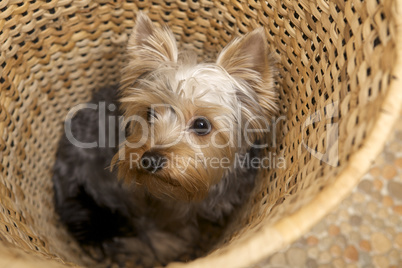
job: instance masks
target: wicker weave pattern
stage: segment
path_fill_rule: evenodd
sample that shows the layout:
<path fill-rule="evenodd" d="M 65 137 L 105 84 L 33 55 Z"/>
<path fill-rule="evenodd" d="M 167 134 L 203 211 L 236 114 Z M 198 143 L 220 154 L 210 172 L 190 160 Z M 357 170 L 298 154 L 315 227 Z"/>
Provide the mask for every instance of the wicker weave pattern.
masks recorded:
<path fill-rule="evenodd" d="M 241 216 L 243 223 L 247 223 L 245 228 L 237 223 L 228 233 L 235 233 L 245 240 L 258 234 L 261 225 L 270 225 L 282 218 L 293 213 L 315 197 L 324 187 L 332 184 L 347 165 L 352 155 L 361 148 L 367 134 L 371 132 L 380 112 L 381 107 L 392 79 L 391 75 L 397 58 L 395 39 L 391 34 L 396 31 L 395 21 L 387 20 L 393 17 L 392 10 L 388 8 L 396 3 L 389 2 L 377 5 L 376 1 L 369 1 L 350 3 L 319 1 L 311 3 L 302 0 L 299 4 L 292 2 L 276 3 L 278 14 L 274 15 L 277 31 L 273 36 L 275 44 L 281 57 L 284 68 L 281 73 L 283 77 L 283 90 L 281 94 L 283 105 L 282 114 L 286 115 L 286 120 L 278 135 L 282 139 L 279 143 L 276 153 L 285 157 L 287 169 L 272 170 L 263 175 L 262 181 L 255 194 L 255 198 L 245 209 Z M 327 150 L 337 152 L 339 157 L 336 168 L 311 155 L 306 149 L 305 145 L 323 153 Z M 339 135 L 338 143 L 328 147 L 328 124 L 336 124 L 338 129 L 332 129 L 334 135 Z M 310 116 L 320 121 L 315 124 L 308 124 Z"/>
<path fill-rule="evenodd" d="M 391 73 L 397 57 L 395 39 L 392 38 L 390 29 L 395 28 L 394 22 L 385 20 L 392 14 L 385 15 L 391 10 L 385 10 L 386 3 L 382 5 L 374 5 L 375 1 L 354 2 L 353 8 L 325 2 L 319 0 L 316 4 L 299 3 L 295 9 L 294 4 L 285 4 L 280 7 L 293 16 L 281 19 L 283 27 L 279 33 L 281 40 L 279 45 L 284 66 L 282 99 L 283 103 L 283 113 L 287 120 L 278 136 L 282 138 L 277 149 L 277 154 L 286 157 L 286 169 L 271 170 L 268 174 L 269 180 L 265 180 L 254 202 L 260 205 L 250 205 L 254 209 L 250 214 L 249 221 L 259 223 L 255 218 L 260 217 L 269 222 L 274 222 L 281 217 L 292 213 L 304 205 L 304 201 L 314 197 L 320 189 L 332 182 L 345 167 L 351 155 L 359 149 L 376 121 L 391 81 Z M 328 150 L 336 152 L 335 145 L 339 145 L 337 167 L 330 165 L 313 156 L 306 150 L 305 145 L 322 153 Z M 338 144 L 327 144 L 330 124 L 337 124 L 339 129 L 332 129 L 334 135 L 340 134 Z M 286 204 L 292 205 L 277 206 L 275 212 L 263 203 L 275 204 L 276 200 L 283 201 L 282 197 L 286 197 Z M 311 124 L 315 119 L 319 121 L 315 124 Z M 311 28 L 308 34 L 303 31 Z M 294 14 L 293 9 L 299 11 Z"/>
<path fill-rule="evenodd" d="M 277 145 L 271 152 L 286 159 L 286 168 L 262 172 L 254 196 L 228 230 L 217 251 L 195 264 L 203 265 L 219 260 L 236 265 L 246 265 L 288 242 L 278 234 L 270 237 L 270 249 L 262 250 L 246 246 L 258 235 L 272 234 L 277 222 L 302 208 L 341 177 L 355 161 L 353 156 L 361 151 L 372 132 L 377 131 L 379 118 L 383 119 L 384 103 L 396 108 L 387 110 L 388 124 L 383 126 L 383 133 L 374 149 L 368 151 L 367 160 L 374 157 L 398 113 L 401 92 L 395 89 L 397 70 L 401 64 L 401 8 L 396 1 L 387 0 L 317 1 L 243 1 L 213 0 L 191 1 L 169 0 L 165 1 L 53 0 L 44 1 L 2 0 L 0 7 L 0 243 L 16 245 L 14 249 L 0 251 L 6 261 L 15 258 L 18 247 L 28 252 L 18 265 L 32 261 L 32 267 L 36 267 L 37 258 L 62 260 L 80 264 L 88 263 L 78 248 L 58 224 L 53 213 L 51 173 L 57 142 L 63 127 L 62 122 L 69 108 L 88 99 L 92 91 L 108 84 L 115 84 L 119 79 L 119 71 L 125 60 L 124 48 L 138 9 L 145 10 L 156 23 L 168 23 L 182 47 L 195 50 L 200 58 L 212 58 L 234 36 L 241 35 L 261 25 L 265 28 L 267 38 L 281 65 L 280 97 L 284 119 L 277 126 Z M 324 153 L 328 145 L 328 123 L 338 124 L 338 149 L 339 161 L 335 167 L 326 164 L 308 153 L 304 145 Z M 227 260 L 228 252 L 234 252 L 241 248 L 253 253 L 249 259 Z M 309 116 L 318 112 L 323 119 L 313 124 L 307 124 Z M 311 226 L 317 218 L 304 215 L 303 226 Z M 327 204 L 336 204 L 340 198 L 332 197 Z M 289 230 L 295 238 L 301 231 Z M 329 146 L 332 153 L 336 148 Z"/>

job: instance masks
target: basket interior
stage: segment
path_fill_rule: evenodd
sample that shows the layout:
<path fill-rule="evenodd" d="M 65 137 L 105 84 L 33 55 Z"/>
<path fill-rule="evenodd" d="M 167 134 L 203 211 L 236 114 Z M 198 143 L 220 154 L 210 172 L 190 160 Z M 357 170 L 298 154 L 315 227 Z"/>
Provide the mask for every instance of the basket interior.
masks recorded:
<path fill-rule="evenodd" d="M 121 68 L 125 62 L 125 44 L 131 31 L 137 10 L 144 10 L 155 23 L 170 25 L 181 47 L 194 50 L 201 59 L 214 59 L 217 53 L 233 38 L 260 26 L 264 27 L 267 39 L 280 64 L 280 79 L 278 84 L 281 111 L 276 126 L 276 143 L 272 148 L 272 162 L 277 161 L 274 168 L 260 172 L 257 186 L 251 198 L 227 229 L 223 238 L 216 246 L 222 251 L 272 225 L 280 219 L 292 214 L 306 204 L 324 188 L 330 186 L 348 163 L 349 159 L 362 145 L 367 135 L 372 129 L 392 79 L 391 74 L 396 57 L 395 21 L 391 1 L 273 1 L 217 1 L 213 0 L 191 1 L 56 1 L 22 1 L 0 2 L 0 170 L 0 243 L 25 250 L 29 256 L 85 265 L 89 261 L 57 220 L 54 212 L 51 172 L 65 116 L 70 107 L 88 100 L 94 90 L 119 82 Z"/>

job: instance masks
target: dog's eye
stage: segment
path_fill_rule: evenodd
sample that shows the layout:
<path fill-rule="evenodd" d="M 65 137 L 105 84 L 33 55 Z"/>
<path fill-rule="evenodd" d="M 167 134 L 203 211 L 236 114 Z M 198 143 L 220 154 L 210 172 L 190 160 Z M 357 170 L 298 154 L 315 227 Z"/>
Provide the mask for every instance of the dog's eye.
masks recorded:
<path fill-rule="evenodd" d="M 147 121 L 151 123 L 153 123 L 154 119 L 158 118 L 157 117 L 157 116 L 154 109 L 150 108 L 148 108 L 147 115 Z"/>
<path fill-rule="evenodd" d="M 201 136 L 206 135 L 210 133 L 212 127 L 211 124 L 207 118 L 203 117 L 200 117 L 195 119 L 191 127 L 191 128 L 196 134 Z"/>

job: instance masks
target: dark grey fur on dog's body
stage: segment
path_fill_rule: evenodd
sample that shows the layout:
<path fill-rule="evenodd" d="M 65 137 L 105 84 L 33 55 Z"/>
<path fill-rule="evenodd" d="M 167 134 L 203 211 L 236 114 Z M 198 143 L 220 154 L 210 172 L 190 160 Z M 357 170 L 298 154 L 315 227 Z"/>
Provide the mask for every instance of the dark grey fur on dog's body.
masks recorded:
<path fill-rule="evenodd" d="M 69 230 L 80 243 L 98 243 L 119 235 L 124 235 L 133 231 L 129 222 L 132 212 L 132 201 L 129 197 L 128 189 L 123 188 L 115 179 L 115 174 L 112 174 L 108 168 L 112 158 L 117 150 L 116 146 L 101 148 L 80 148 L 73 145 L 64 134 L 60 142 L 55 164 L 53 177 L 55 192 L 56 209 L 60 216 L 61 220 L 65 223 Z M 108 120 L 99 123 L 99 111 L 87 108 L 78 112 L 72 120 L 71 127 L 72 133 L 75 139 L 83 143 L 98 142 L 99 132 L 99 125 L 107 124 Z M 106 88 L 94 94 L 92 103 L 98 105 L 102 102 L 106 102 L 106 108 L 110 104 L 116 105 L 116 88 Z M 106 109 L 107 113 L 106 120 L 111 116 L 118 117 L 117 108 L 113 113 Z"/>
<path fill-rule="evenodd" d="M 102 249 L 107 256 L 124 252 L 138 259 L 139 255 L 150 260 L 146 265 L 152 265 L 152 259 L 164 264 L 176 259 L 180 255 L 185 253 L 196 244 L 199 234 L 198 222 L 199 218 L 212 222 L 218 223 L 233 212 L 233 208 L 244 202 L 254 184 L 255 170 L 247 168 L 235 170 L 235 174 L 228 174 L 216 185 L 211 188 L 208 197 L 202 201 L 190 203 L 175 201 L 160 200 L 148 194 L 146 190 L 141 187 L 130 185 L 124 185 L 118 181 L 117 175 L 109 171 L 110 163 L 118 148 L 117 139 L 113 147 L 106 144 L 106 148 L 97 148 L 85 149 L 74 146 L 64 135 L 61 140 L 55 163 L 53 180 L 54 182 L 56 210 L 62 221 L 75 239 L 82 245 L 96 246 Z M 106 101 L 106 108 L 110 104 L 114 104 L 117 108 L 112 113 L 108 108 L 105 122 L 99 122 L 99 111 L 89 108 L 80 110 L 72 120 L 72 132 L 75 139 L 81 142 L 89 142 L 98 141 L 100 124 L 102 132 L 106 134 L 106 141 L 110 140 L 108 120 L 113 115 L 117 120 L 118 112 L 117 91 L 116 87 L 102 89 L 94 94 L 91 103 L 98 104 Z M 116 123 L 115 133 L 117 138 L 118 127 Z M 254 157 L 256 152 L 252 150 Z"/>

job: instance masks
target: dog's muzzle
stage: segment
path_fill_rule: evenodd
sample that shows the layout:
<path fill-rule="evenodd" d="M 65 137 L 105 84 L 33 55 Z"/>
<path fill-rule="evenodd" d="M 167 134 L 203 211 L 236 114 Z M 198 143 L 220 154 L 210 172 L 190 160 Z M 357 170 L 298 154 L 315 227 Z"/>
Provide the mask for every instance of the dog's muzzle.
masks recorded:
<path fill-rule="evenodd" d="M 142 155 L 141 162 L 141 167 L 145 170 L 151 173 L 155 173 L 163 168 L 166 163 L 166 158 L 158 153 L 149 151 L 147 151 Z"/>

